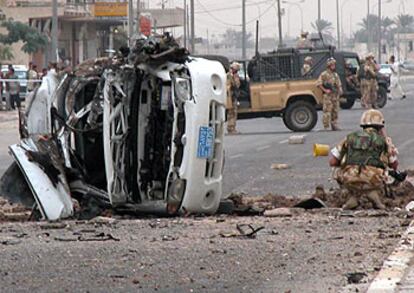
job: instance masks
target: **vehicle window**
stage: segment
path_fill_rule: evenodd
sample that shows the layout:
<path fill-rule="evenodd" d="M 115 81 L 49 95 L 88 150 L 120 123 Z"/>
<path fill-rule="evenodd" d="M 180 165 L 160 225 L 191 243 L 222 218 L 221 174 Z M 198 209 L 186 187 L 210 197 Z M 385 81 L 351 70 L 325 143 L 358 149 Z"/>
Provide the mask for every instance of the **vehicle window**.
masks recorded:
<path fill-rule="evenodd" d="M 351 57 L 353 58 L 344 58 L 345 60 L 346 65 L 347 64 L 349 64 L 353 67 L 351 68 L 358 69 L 359 67 L 359 63 L 357 58 L 355 58 Z"/>
<path fill-rule="evenodd" d="M 26 71 L 15 71 L 15 73 L 19 79 L 26 79 Z"/>

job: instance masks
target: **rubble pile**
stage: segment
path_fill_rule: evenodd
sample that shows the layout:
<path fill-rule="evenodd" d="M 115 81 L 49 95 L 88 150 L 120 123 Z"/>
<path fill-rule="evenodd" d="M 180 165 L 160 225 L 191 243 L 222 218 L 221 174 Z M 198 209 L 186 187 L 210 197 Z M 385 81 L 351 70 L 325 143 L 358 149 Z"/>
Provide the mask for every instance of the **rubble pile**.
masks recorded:
<path fill-rule="evenodd" d="M 0 198 L 0 222 L 17 222 L 26 221 L 30 219 L 32 212 L 32 210 L 20 204 L 16 204 L 12 203 L 1 197 Z"/>
<path fill-rule="evenodd" d="M 349 197 L 349 193 L 338 188 L 325 191 L 323 186 L 317 186 L 314 194 L 310 197 L 305 198 L 301 197 L 290 197 L 281 195 L 269 194 L 263 196 L 251 197 L 245 194 L 233 194 L 228 198 L 234 205 L 234 213 L 239 215 L 262 214 L 267 210 L 282 208 L 291 208 L 298 207 L 308 209 L 320 208 L 325 206 L 328 208 L 341 208 L 345 203 Z M 414 201 L 414 177 L 411 177 L 414 172 L 410 171 L 407 180 L 394 186 L 388 186 L 387 191 L 381 195 L 381 201 L 385 204 L 388 209 L 407 209 L 412 210 L 407 206 Z M 372 203 L 367 199 L 361 198 L 359 209 L 373 209 Z M 316 201 L 310 201 L 311 199 Z"/>

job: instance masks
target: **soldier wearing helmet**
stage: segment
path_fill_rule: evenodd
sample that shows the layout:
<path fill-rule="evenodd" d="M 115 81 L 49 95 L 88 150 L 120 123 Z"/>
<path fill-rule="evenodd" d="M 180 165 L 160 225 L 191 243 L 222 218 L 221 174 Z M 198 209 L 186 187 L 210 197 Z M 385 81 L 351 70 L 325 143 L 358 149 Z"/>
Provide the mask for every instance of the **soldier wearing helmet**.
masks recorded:
<path fill-rule="evenodd" d="M 366 87 L 364 94 L 361 99 L 361 103 L 364 108 L 376 108 L 378 87 L 377 80 L 378 69 L 376 64 L 374 54 L 370 53 L 366 56 L 366 60 L 364 66 L 364 71 Z"/>
<path fill-rule="evenodd" d="M 331 150 L 331 156 L 329 161 L 330 167 L 338 167 L 337 171 L 334 176 L 340 186 L 346 190 L 348 194 L 347 200 L 343 207 L 345 209 L 354 209 L 359 206 L 362 198 L 369 200 L 375 208 L 381 209 L 385 209 L 385 205 L 381 202 L 380 198 L 384 189 L 384 184 L 387 180 L 387 169 L 397 170 L 398 166 L 397 151 L 391 140 L 385 133 L 385 123 L 383 114 L 377 110 L 372 109 L 364 112 L 361 118 L 361 124 L 362 130 L 351 133 L 337 146 Z"/>
<path fill-rule="evenodd" d="M 317 81 L 316 85 L 320 88 L 323 93 L 323 125 L 325 130 L 329 129 L 330 126 L 333 131 L 339 130 L 338 124 L 339 100 L 341 95 L 343 94 L 342 89 L 342 85 L 339 76 L 336 72 L 336 60 L 333 58 L 329 58 L 327 61 L 327 69 L 323 72 L 322 72 Z"/>
<path fill-rule="evenodd" d="M 240 78 L 238 73 L 241 67 L 240 63 L 234 62 L 230 65 L 230 69 L 227 75 L 227 91 L 228 95 L 227 100 L 227 106 L 228 110 L 227 115 L 227 130 L 229 134 L 236 134 L 238 133 L 236 129 L 237 116 L 238 100 L 240 96 Z"/>
<path fill-rule="evenodd" d="M 310 48 L 312 47 L 312 43 L 308 40 L 308 32 L 302 32 L 298 41 L 296 47 L 300 49 L 301 48 Z"/>
<path fill-rule="evenodd" d="M 308 57 L 305 57 L 303 66 L 301 72 L 303 76 L 307 74 L 311 69 L 313 65 L 313 58 L 310 56 L 306 56 Z"/>
<path fill-rule="evenodd" d="M 351 90 L 357 90 L 359 86 L 359 84 L 358 80 L 356 76 L 356 72 L 354 70 L 353 66 L 350 62 L 346 62 L 345 65 L 345 75 L 347 88 Z"/>

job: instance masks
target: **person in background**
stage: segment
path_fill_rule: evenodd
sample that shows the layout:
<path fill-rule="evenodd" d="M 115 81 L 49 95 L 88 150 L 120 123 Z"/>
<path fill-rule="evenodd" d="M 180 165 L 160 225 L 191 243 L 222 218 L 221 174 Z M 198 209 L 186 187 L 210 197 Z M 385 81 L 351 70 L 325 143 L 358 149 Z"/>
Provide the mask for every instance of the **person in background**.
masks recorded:
<path fill-rule="evenodd" d="M 238 107 L 238 101 L 240 97 L 240 89 L 241 81 L 240 83 L 239 71 L 241 66 L 238 62 L 233 62 L 230 67 L 230 69 L 227 75 L 227 85 L 228 101 L 227 128 L 228 134 L 236 134 L 240 133 L 236 130 L 237 115 Z"/>
<path fill-rule="evenodd" d="M 3 81 L 0 81 L 0 110 L 3 110 Z M 0 64 L 0 80 L 4 78 L 4 76 L 1 70 L 2 66 L 2 64 Z"/>
<path fill-rule="evenodd" d="M 308 39 L 309 32 L 302 32 L 298 41 L 297 42 L 296 47 L 300 49 L 307 48 L 312 48 L 312 44 Z"/>
<path fill-rule="evenodd" d="M 377 108 L 377 96 L 378 86 L 377 79 L 378 71 L 378 67 L 375 61 L 374 53 L 369 53 L 366 57 L 366 59 L 364 67 L 366 83 L 366 90 L 365 95 L 362 99 L 362 103 L 363 107 L 370 108 Z"/>
<path fill-rule="evenodd" d="M 37 71 L 37 66 L 31 62 L 30 64 L 30 68 L 29 68 L 27 76 L 29 81 L 28 81 L 27 88 L 28 92 L 32 92 L 36 87 L 36 83 L 35 82 L 31 82 L 30 80 L 35 80 L 39 79 L 39 75 Z"/>
<path fill-rule="evenodd" d="M 47 68 L 43 68 L 40 76 L 42 80 L 43 78 L 44 77 L 46 76 L 48 71 Z"/>
<path fill-rule="evenodd" d="M 340 98 L 343 94 L 342 89 L 342 85 L 339 76 L 336 71 L 336 60 L 332 57 L 327 60 L 327 69 L 321 73 L 317 81 L 316 86 L 322 90 L 323 94 L 323 125 L 325 130 L 328 130 L 330 125 L 333 131 L 337 131 L 341 129 L 338 126 L 338 118 Z"/>
<path fill-rule="evenodd" d="M 392 74 L 391 73 L 390 88 L 390 100 L 399 96 L 402 100 L 406 98 L 406 94 L 402 86 L 401 85 L 400 78 L 401 66 L 397 61 L 396 63 L 395 57 L 393 54 L 390 58 L 389 62 L 391 66 L 391 70 Z"/>
<path fill-rule="evenodd" d="M 18 77 L 15 73 L 14 67 L 10 67 L 12 68 L 9 68 L 7 79 L 11 79 L 13 81 L 10 81 L 6 82 L 6 91 L 9 93 L 10 105 L 13 110 L 17 107 L 19 110 L 21 106 L 20 95 L 20 85 L 19 81 L 17 81 Z"/>
<path fill-rule="evenodd" d="M 309 72 L 311 71 L 313 64 L 313 58 L 310 56 L 306 56 L 304 59 L 304 63 L 301 72 L 302 76 L 304 76 Z"/>

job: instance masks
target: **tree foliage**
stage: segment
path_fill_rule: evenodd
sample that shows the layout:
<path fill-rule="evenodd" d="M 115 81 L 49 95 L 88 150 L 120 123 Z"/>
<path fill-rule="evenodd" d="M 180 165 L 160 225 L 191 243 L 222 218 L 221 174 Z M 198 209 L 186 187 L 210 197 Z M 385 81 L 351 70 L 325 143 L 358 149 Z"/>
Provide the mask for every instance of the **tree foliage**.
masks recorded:
<path fill-rule="evenodd" d="M 414 18 L 412 15 L 404 14 L 400 14 L 402 15 L 398 15 L 396 19 L 396 23 L 399 28 L 399 31 L 402 33 L 408 33 L 413 32 L 414 28 Z"/>
<path fill-rule="evenodd" d="M 317 20 L 312 23 L 311 24 L 312 28 L 319 34 L 322 35 L 325 44 L 332 44 L 335 42 L 334 38 L 332 34 L 334 29 L 332 23 L 326 20 L 322 19 L 318 20 Z"/>
<path fill-rule="evenodd" d="M 233 29 L 227 29 L 223 35 L 222 36 L 223 41 L 221 42 L 227 47 L 231 47 L 242 48 L 242 33 L 241 31 L 237 31 Z M 249 48 L 253 48 L 254 46 L 254 42 L 252 39 L 253 35 L 251 33 L 247 33 L 246 36 L 246 47 Z"/>
<path fill-rule="evenodd" d="M 314 21 L 316 22 L 311 23 L 312 28 L 317 32 L 319 33 L 319 32 L 323 34 L 331 35 L 333 30 L 333 26 L 332 23 L 326 20 L 322 19 L 318 20 Z"/>
<path fill-rule="evenodd" d="M 0 60 L 5 61 L 13 59 L 14 55 L 13 55 L 11 47 L 2 45 L 0 45 Z"/>
<path fill-rule="evenodd" d="M 34 53 L 41 49 L 45 48 L 48 42 L 48 38 L 40 33 L 34 28 L 24 23 L 18 21 L 8 20 L 1 23 L 1 26 L 7 29 L 7 34 L 0 34 L 0 43 L 8 45 L 21 41 L 23 42 L 22 50 L 26 53 Z"/>
<path fill-rule="evenodd" d="M 407 33 L 414 32 L 414 17 L 406 14 L 402 14 L 397 16 L 395 20 L 388 17 L 381 18 L 381 36 L 387 43 L 392 45 L 394 40 L 394 35 L 399 32 L 403 33 Z M 357 42 L 361 42 L 366 43 L 369 37 L 371 42 L 378 42 L 378 33 L 379 19 L 377 15 L 372 14 L 367 17 L 363 18 L 362 22 L 358 24 L 361 28 L 355 34 L 355 38 Z"/>

